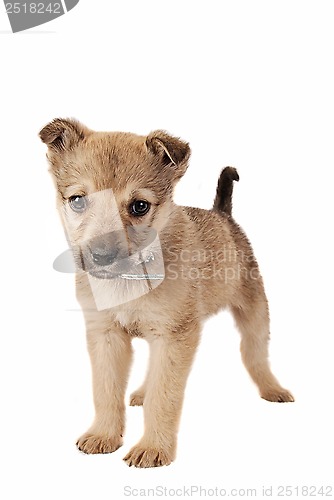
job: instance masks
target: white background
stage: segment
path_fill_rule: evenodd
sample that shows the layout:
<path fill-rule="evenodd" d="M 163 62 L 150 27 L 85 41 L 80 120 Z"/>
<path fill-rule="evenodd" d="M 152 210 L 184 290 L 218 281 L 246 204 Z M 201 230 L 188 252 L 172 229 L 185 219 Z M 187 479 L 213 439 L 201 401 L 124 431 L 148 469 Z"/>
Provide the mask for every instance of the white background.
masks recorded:
<path fill-rule="evenodd" d="M 125 485 L 132 488 L 198 486 L 209 488 L 257 488 L 261 497 L 263 484 L 267 487 L 333 484 L 333 276 L 332 199 L 334 88 L 333 56 L 334 39 L 332 2 L 320 1 L 123 1 L 84 1 L 63 17 L 25 33 L 11 34 L 2 4 L 0 9 L 1 91 L 1 287 L 3 293 L 1 323 L 1 446 L 2 464 L 1 498 L 14 499 L 122 498 Z M 168 467 L 149 470 L 129 469 L 121 459 L 142 434 L 142 409 L 128 407 L 125 446 L 110 456 L 86 456 L 75 450 L 75 439 L 88 427 L 93 416 L 89 360 L 86 352 L 83 320 L 74 296 L 73 277 L 52 270 L 53 259 L 67 247 L 55 208 L 54 189 L 46 167 L 45 148 L 36 135 L 42 126 L 57 116 L 72 116 L 99 130 L 122 130 L 145 134 L 158 127 L 189 140 L 193 151 L 190 168 L 176 191 L 176 202 L 210 208 L 219 172 L 224 165 L 237 165 L 241 179 L 234 192 L 234 215 L 251 240 L 263 274 L 271 310 L 271 362 L 276 376 L 295 394 L 295 404 L 273 404 L 260 399 L 240 360 L 238 334 L 229 315 L 223 312 L 207 323 L 186 391 L 176 462 Z M 128 391 L 139 385 L 145 369 L 146 343 L 136 341 L 136 359 Z"/>

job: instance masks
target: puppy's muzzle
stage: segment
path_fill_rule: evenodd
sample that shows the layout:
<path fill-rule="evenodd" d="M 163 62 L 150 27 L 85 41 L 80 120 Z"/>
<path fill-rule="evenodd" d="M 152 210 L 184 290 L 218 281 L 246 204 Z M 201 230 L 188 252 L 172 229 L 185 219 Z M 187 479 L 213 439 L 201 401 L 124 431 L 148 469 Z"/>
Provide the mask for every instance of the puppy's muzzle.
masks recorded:
<path fill-rule="evenodd" d="M 115 231 L 102 235 L 96 236 L 80 246 L 81 264 L 81 268 L 97 278 L 114 278 L 120 276 L 127 276 L 129 280 L 131 274 L 132 280 L 148 272 L 143 269 L 141 265 L 150 263 L 155 260 L 152 251 L 152 244 L 156 237 L 156 231 L 143 226 L 140 228 L 129 228 L 125 231 Z"/>
<path fill-rule="evenodd" d="M 101 235 L 90 240 L 84 247 L 84 256 L 86 267 L 89 270 L 113 265 L 125 258 L 129 257 L 129 252 L 127 243 L 121 232 L 116 231 L 103 235 Z"/>
<path fill-rule="evenodd" d="M 159 285 L 163 280 L 165 275 L 162 249 L 156 231 L 151 228 L 143 226 L 135 228 L 131 227 L 124 231 L 114 231 L 107 234 L 101 235 L 75 246 L 59 255 L 54 262 L 54 269 L 60 272 L 71 272 L 86 271 L 95 278 L 104 279 L 121 278 L 125 280 L 157 282 Z"/>

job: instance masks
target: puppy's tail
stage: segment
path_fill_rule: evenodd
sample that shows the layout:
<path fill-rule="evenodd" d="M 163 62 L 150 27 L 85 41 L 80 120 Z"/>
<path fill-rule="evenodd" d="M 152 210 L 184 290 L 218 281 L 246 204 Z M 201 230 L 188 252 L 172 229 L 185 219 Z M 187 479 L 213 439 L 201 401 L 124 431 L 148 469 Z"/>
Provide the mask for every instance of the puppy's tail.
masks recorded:
<path fill-rule="evenodd" d="M 233 181 L 239 181 L 239 177 L 238 173 L 236 169 L 232 167 L 225 167 L 222 171 L 219 178 L 216 192 L 216 196 L 214 201 L 213 210 L 218 212 L 222 212 L 230 216 L 232 212 L 232 201 L 233 185 Z"/>

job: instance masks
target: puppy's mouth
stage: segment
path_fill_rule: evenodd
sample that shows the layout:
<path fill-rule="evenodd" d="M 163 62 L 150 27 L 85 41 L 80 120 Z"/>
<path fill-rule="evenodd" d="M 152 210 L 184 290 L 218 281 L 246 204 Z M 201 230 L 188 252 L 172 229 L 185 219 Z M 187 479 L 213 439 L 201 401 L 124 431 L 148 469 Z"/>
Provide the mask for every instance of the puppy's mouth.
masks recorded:
<path fill-rule="evenodd" d="M 101 279 L 109 279 L 107 280 L 118 278 L 122 276 L 120 273 L 113 273 L 105 269 L 100 269 L 98 270 L 90 270 L 88 271 L 90 275 L 96 278 Z"/>

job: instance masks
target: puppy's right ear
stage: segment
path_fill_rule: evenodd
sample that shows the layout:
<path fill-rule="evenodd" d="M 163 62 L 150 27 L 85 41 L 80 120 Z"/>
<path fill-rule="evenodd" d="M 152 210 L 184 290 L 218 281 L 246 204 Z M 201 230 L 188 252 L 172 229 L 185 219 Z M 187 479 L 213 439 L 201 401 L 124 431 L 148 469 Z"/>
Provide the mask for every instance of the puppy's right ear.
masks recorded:
<path fill-rule="evenodd" d="M 50 150 L 56 153 L 60 153 L 64 151 L 71 150 L 83 139 L 90 134 L 90 130 L 79 122 L 73 119 L 54 119 L 41 130 L 39 134 L 40 139 L 47 145 Z"/>
<path fill-rule="evenodd" d="M 156 130 L 149 134 L 146 139 L 146 145 L 148 150 L 155 158 L 159 166 L 164 168 L 164 171 L 171 175 L 174 180 L 177 180 L 182 177 L 186 170 L 188 165 L 188 161 L 191 151 L 188 143 L 177 137 L 172 136 L 162 130 Z M 166 171 L 165 167 L 168 167 Z"/>

